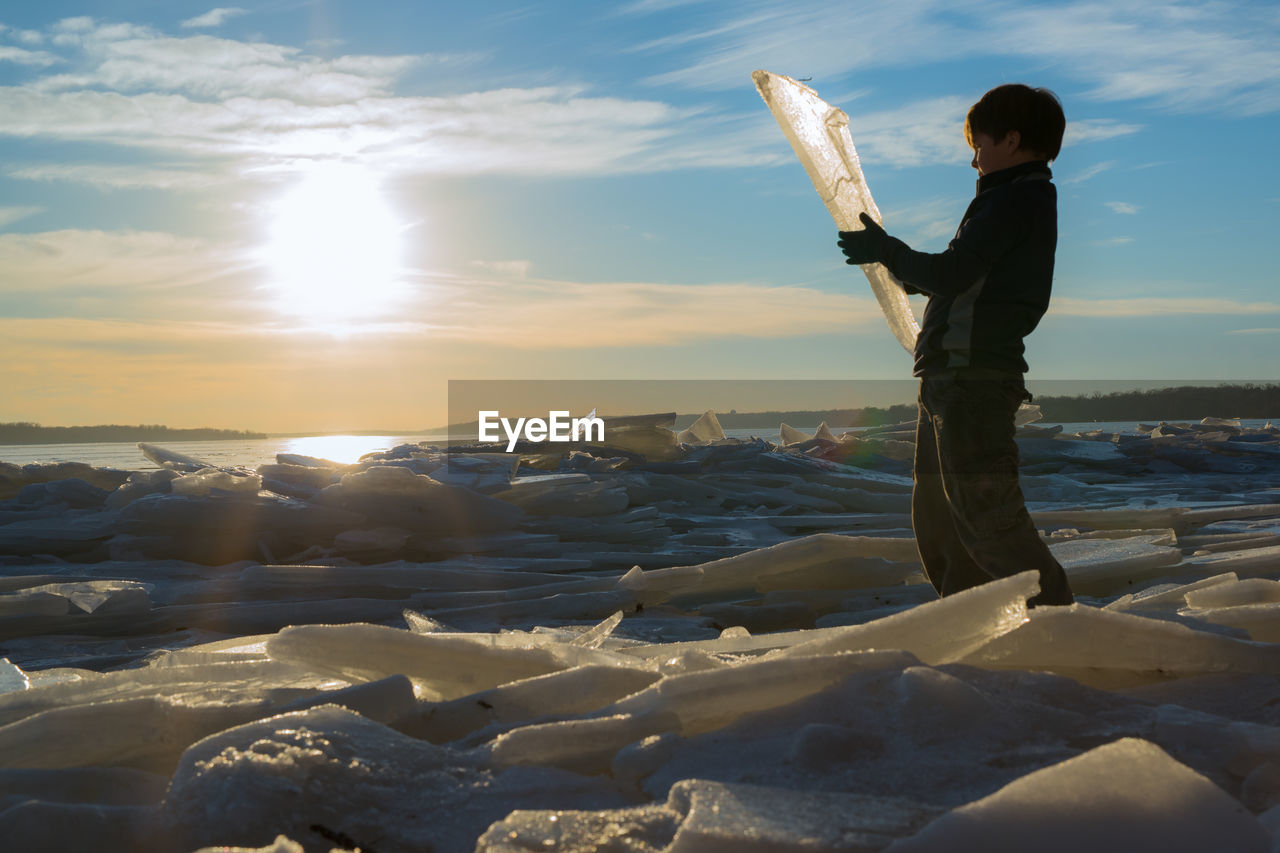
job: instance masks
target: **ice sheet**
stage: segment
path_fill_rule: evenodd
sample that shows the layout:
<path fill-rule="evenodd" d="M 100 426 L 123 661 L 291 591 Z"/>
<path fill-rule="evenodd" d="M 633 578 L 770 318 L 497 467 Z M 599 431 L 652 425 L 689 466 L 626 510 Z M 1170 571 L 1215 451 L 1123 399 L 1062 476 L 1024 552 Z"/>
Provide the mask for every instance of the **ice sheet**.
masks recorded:
<path fill-rule="evenodd" d="M 825 103 L 815 91 L 791 78 L 758 69 L 752 75 L 755 85 L 788 139 L 840 230 L 863 230 L 858 214 L 865 212 L 878 222 L 883 219 L 867 186 L 849 130 L 849 119 L 846 113 Z M 861 266 L 897 340 L 908 352 L 912 352 L 920 329 L 910 308 L 905 291 L 884 265 L 878 263 Z"/>
<path fill-rule="evenodd" d="M 1024 776 L 992 795 L 944 815 L 912 837 L 889 846 L 887 853 L 950 853 L 957 850 L 981 850 L 987 853 L 1022 853 L 1031 847 L 1044 853 L 1075 853 L 1086 850 L 1159 850 L 1168 853 L 1202 853 L 1209 850 L 1231 850 L 1240 853 L 1264 853 L 1272 848 L 1268 832 L 1236 801 L 1211 782 L 1147 741 L 1129 738 L 1095 748 L 1086 754 Z"/>

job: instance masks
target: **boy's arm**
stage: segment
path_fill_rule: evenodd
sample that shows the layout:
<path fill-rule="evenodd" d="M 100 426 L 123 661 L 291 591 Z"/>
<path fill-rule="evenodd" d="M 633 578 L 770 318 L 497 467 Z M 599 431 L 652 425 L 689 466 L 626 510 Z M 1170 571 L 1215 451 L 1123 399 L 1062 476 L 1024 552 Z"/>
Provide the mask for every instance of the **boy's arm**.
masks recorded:
<path fill-rule="evenodd" d="M 943 253 L 926 253 L 913 250 L 902 241 L 889 235 L 865 213 L 860 216 L 866 230 L 854 232 L 840 232 L 840 245 L 850 264 L 882 262 L 903 284 L 908 293 L 915 292 L 935 296 L 954 296 L 968 289 L 985 275 L 997 259 L 1015 245 L 1025 234 L 1026 222 L 1012 204 L 996 205 L 986 206 L 965 222 Z"/>

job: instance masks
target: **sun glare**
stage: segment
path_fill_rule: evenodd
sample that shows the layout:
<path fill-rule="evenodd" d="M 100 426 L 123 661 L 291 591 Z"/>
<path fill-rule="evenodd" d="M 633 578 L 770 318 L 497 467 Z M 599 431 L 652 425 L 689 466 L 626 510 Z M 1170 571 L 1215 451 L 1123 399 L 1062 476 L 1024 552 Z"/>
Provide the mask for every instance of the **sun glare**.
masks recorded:
<path fill-rule="evenodd" d="M 280 312 L 317 327 L 341 331 L 353 321 L 366 320 L 392 312 L 402 300 L 406 289 L 401 277 L 401 235 L 403 227 L 382 195 L 377 177 L 361 167 L 329 165 L 310 172 L 273 204 L 266 258 L 271 275 L 269 286 L 278 301 Z"/>
<path fill-rule="evenodd" d="M 355 463 L 363 454 L 389 449 L 396 443 L 391 436 L 332 435 L 303 437 L 292 439 L 285 446 L 284 453 L 316 457 L 343 464 Z"/>

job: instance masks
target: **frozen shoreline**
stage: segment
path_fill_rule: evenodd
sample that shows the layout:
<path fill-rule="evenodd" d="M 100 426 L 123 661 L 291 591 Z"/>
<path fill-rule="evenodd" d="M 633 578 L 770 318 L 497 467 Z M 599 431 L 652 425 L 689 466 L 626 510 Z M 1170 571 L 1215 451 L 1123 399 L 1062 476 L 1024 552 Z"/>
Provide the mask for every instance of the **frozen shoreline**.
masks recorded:
<path fill-rule="evenodd" d="M 1169 839 L 1167 849 L 1204 849 L 1205 839 L 1239 839 L 1236 850 L 1268 850 L 1280 817 L 1280 434 L 1217 422 L 1118 438 L 1065 438 L 1029 427 L 1019 438 L 1027 499 L 1081 595 L 1077 607 L 1024 610 L 1035 580 L 1021 575 L 939 602 L 920 576 L 908 522 L 910 437 L 890 429 L 833 442 L 809 436 L 788 447 L 719 437 L 708 425 L 680 437 L 654 422 L 606 449 L 523 465 L 489 454 L 446 456 L 410 445 L 350 467 L 291 457 L 251 472 L 182 466 L 134 475 L 74 467 L 24 469 L 0 508 L 0 637 L 10 663 L 0 669 L 0 831 L 20 845 L 188 851 L 212 844 L 262 845 L 283 833 L 313 851 L 355 842 L 372 849 L 488 850 L 577 850 L 626 841 L 635 850 L 751 849 L 752 839 L 819 849 L 953 849 L 958 836 L 985 850 L 1035 810 L 1039 790 L 1056 791 L 1053 809 L 1033 819 L 1059 849 L 1133 849 L 1132 839 Z M 1109 804 L 1089 793 L 1147 770 L 1160 784 L 1112 785 Z"/>

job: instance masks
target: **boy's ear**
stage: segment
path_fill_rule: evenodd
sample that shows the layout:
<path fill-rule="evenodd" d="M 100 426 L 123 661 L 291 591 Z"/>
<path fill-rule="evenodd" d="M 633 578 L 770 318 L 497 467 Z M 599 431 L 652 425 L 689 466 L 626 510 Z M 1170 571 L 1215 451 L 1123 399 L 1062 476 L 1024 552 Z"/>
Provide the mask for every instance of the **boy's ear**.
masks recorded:
<path fill-rule="evenodd" d="M 1019 130 L 1009 130 L 999 144 L 1007 150 L 1008 153 L 1012 154 L 1016 152 L 1020 149 L 1021 141 L 1021 135 Z"/>

